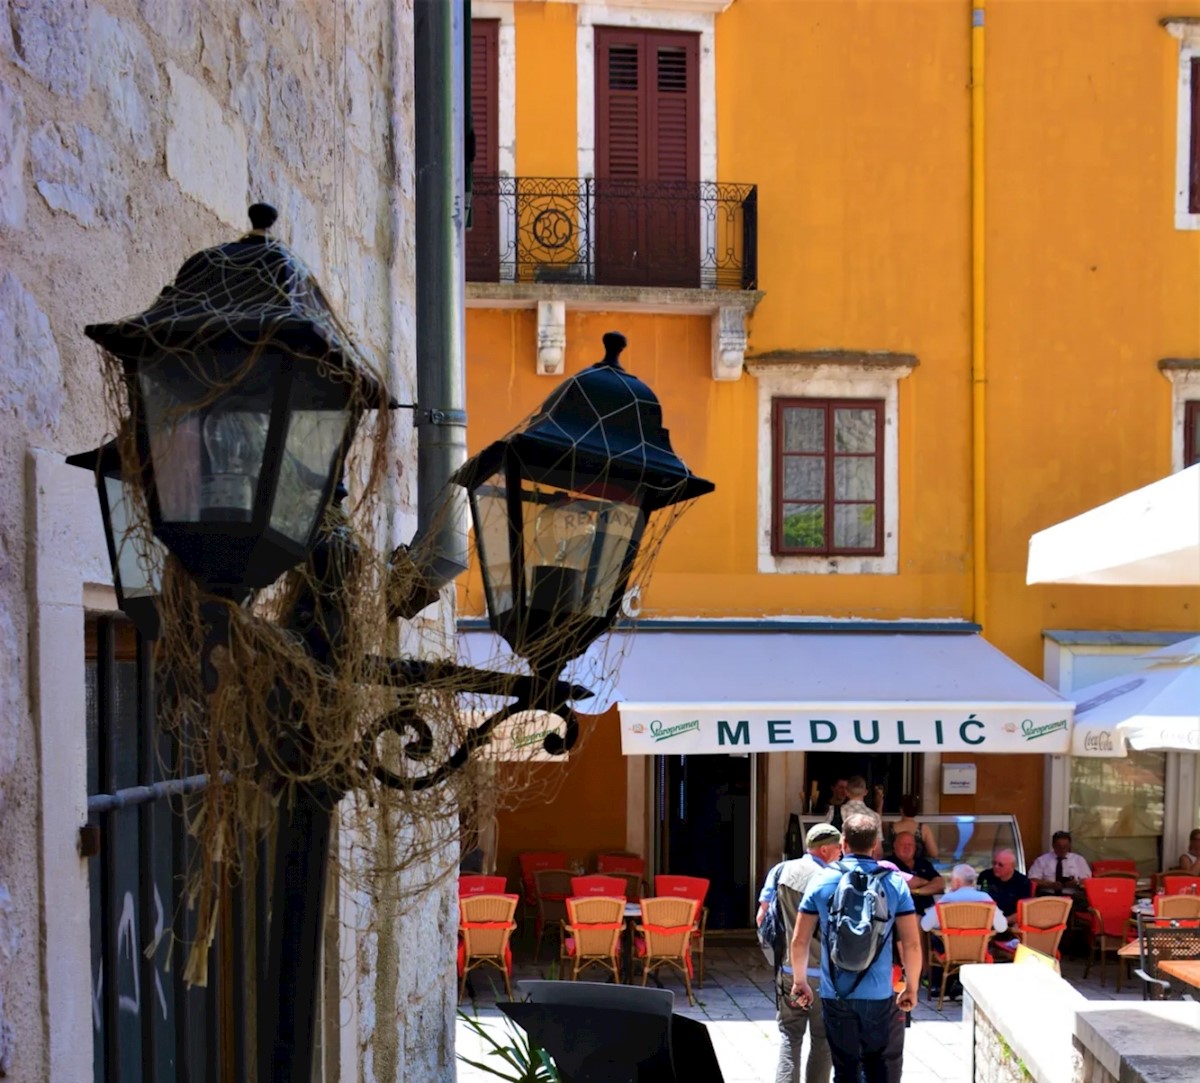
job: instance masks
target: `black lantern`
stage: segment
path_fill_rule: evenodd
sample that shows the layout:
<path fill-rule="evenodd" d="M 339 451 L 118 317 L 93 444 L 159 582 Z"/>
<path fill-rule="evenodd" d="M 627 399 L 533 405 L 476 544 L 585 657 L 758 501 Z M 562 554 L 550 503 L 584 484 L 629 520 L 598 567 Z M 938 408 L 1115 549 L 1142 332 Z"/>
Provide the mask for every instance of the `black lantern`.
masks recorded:
<path fill-rule="evenodd" d="M 286 247 L 266 235 L 277 213 L 264 203 L 249 208 L 253 232 L 232 243 L 195 253 L 147 311 L 115 323 L 89 325 L 85 333 L 120 359 L 125 370 L 149 513 L 154 533 L 206 589 L 235 596 L 269 584 L 306 557 L 338 480 L 362 410 L 385 405 L 382 389 L 355 359 L 355 352 L 310 274 Z"/>
<path fill-rule="evenodd" d="M 523 430 L 491 445 L 460 468 L 454 480 L 468 489 L 491 626 L 517 652 L 539 669 L 543 661 L 565 662 L 582 653 L 614 621 L 649 517 L 655 510 L 711 492 L 714 484 L 691 473 L 672 450 L 656 395 L 642 382 L 621 367 L 618 358 L 627 340 L 613 331 L 604 336 L 605 359 L 561 384 Z"/>
<path fill-rule="evenodd" d="M 165 552 L 160 542 L 153 540 L 150 552 L 142 553 L 136 549 L 131 534 L 134 488 L 122 475 L 120 454 L 117 441 L 113 440 L 96 449 L 67 457 L 66 463 L 88 470 L 95 477 L 111 567 L 119 607 L 132 621 L 139 633 L 147 640 L 157 639 L 159 632 L 158 598 L 161 593 L 161 573 Z"/>

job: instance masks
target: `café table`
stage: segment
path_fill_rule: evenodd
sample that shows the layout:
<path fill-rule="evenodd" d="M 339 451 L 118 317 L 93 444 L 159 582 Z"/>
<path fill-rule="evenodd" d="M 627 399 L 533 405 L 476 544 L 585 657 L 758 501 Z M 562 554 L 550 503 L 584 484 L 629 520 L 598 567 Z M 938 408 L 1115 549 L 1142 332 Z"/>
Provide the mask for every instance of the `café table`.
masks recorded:
<path fill-rule="evenodd" d="M 1160 971 L 1193 987 L 1200 988 L 1200 960 L 1173 959 L 1160 961 L 1157 965 Z"/>

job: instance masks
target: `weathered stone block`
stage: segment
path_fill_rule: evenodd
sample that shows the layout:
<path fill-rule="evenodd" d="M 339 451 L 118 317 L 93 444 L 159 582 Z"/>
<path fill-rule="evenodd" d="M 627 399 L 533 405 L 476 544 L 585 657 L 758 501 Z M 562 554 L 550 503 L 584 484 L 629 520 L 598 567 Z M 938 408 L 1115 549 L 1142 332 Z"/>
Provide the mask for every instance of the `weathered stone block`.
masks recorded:
<path fill-rule="evenodd" d="M 12 58 L 23 68 L 54 92 L 82 100 L 89 86 L 88 46 L 87 42 L 88 8 L 86 0 L 7 0 L 7 20 Z"/>
<path fill-rule="evenodd" d="M 248 173 L 246 139 L 242 126 L 223 112 L 219 103 L 205 87 L 177 66 L 168 62 L 167 69 L 171 87 L 171 97 L 168 111 L 169 127 L 167 138 L 167 172 L 183 191 L 199 201 L 225 222 L 239 228 L 245 225 L 247 181 Z"/>
<path fill-rule="evenodd" d="M 0 277 L 0 358 L 4 358 L 5 392 L 3 403 L 5 412 L 19 418 L 25 430 L 47 434 L 58 424 L 64 395 L 60 355 L 46 315 L 15 275 L 8 271 Z"/>
<path fill-rule="evenodd" d="M 143 17 L 157 36 L 161 38 L 174 50 L 180 53 L 189 53 L 195 48 L 197 41 L 197 0 L 139 0 L 139 8 Z"/>
<path fill-rule="evenodd" d="M 160 97 L 160 80 L 154 58 L 144 37 L 128 23 L 114 18 L 98 6 L 91 13 L 88 35 L 92 46 L 93 84 L 105 98 L 104 114 L 123 147 L 129 145 L 141 161 L 149 161 L 156 154 L 157 119 L 150 105 Z"/>
<path fill-rule="evenodd" d="M 31 140 L 30 155 L 35 188 L 51 209 L 68 213 L 85 226 L 95 226 L 103 220 L 119 223 L 127 219 L 126 204 L 128 173 L 120 167 L 118 156 L 111 143 L 81 124 L 61 125 L 45 123 L 35 132 Z"/>
<path fill-rule="evenodd" d="M 24 172 L 28 135 L 26 126 L 24 102 L 18 91 L 7 84 L 0 83 L 0 226 L 19 228 L 24 222 L 26 207 L 24 187 Z"/>

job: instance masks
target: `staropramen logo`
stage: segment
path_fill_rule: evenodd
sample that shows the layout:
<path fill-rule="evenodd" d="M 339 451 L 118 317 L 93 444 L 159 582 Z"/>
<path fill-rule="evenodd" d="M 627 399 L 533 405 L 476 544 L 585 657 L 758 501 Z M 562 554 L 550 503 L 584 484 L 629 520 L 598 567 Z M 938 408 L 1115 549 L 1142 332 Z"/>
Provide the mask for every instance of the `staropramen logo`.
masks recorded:
<path fill-rule="evenodd" d="M 700 723 L 698 719 L 673 725 L 667 725 L 656 719 L 650 722 L 650 732 L 653 740 L 657 743 L 680 735 L 689 732 L 698 732 L 700 728 Z"/>
<path fill-rule="evenodd" d="M 1068 724 L 1066 718 L 1058 721 L 1039 725 L 1030 719 L 1025 719 L 1021 726 L 1022 735 L 1026 741 L 1032 741 L 1053 733 L 1067 730 Z"/>

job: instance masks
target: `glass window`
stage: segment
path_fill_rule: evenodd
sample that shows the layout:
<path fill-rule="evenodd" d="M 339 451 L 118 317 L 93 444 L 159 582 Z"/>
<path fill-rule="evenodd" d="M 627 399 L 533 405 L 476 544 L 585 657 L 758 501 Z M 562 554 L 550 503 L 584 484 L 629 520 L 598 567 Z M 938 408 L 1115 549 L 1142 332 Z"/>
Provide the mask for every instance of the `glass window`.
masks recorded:
<path fill-rule="evenodd" d="M 1184 424 L 1184 441 L 1183 464 L 1185 468 L 1200 462 L 1200 400 L 1185 403 Z"/>
<path fill-rule="evenodd" d="M 877 400 L 776 399 L 774 406 L 774 449 L 772 552 L 778 555 L 880 554 L 883 550 L 882 525 L 882 434 L 884 402 Z"/>
<path fill-rule="evenodd" d="M 1073 848 L 1091 862 L 1100 859 L 1130 859 L 1136 862 L 1139 873 L 1146 875 L 1162 869 L 1162 843 L 1164 811 L 1165 752 L 1131 751 L 1126 758 L 1072 757 L 1069 820 Z"/>

